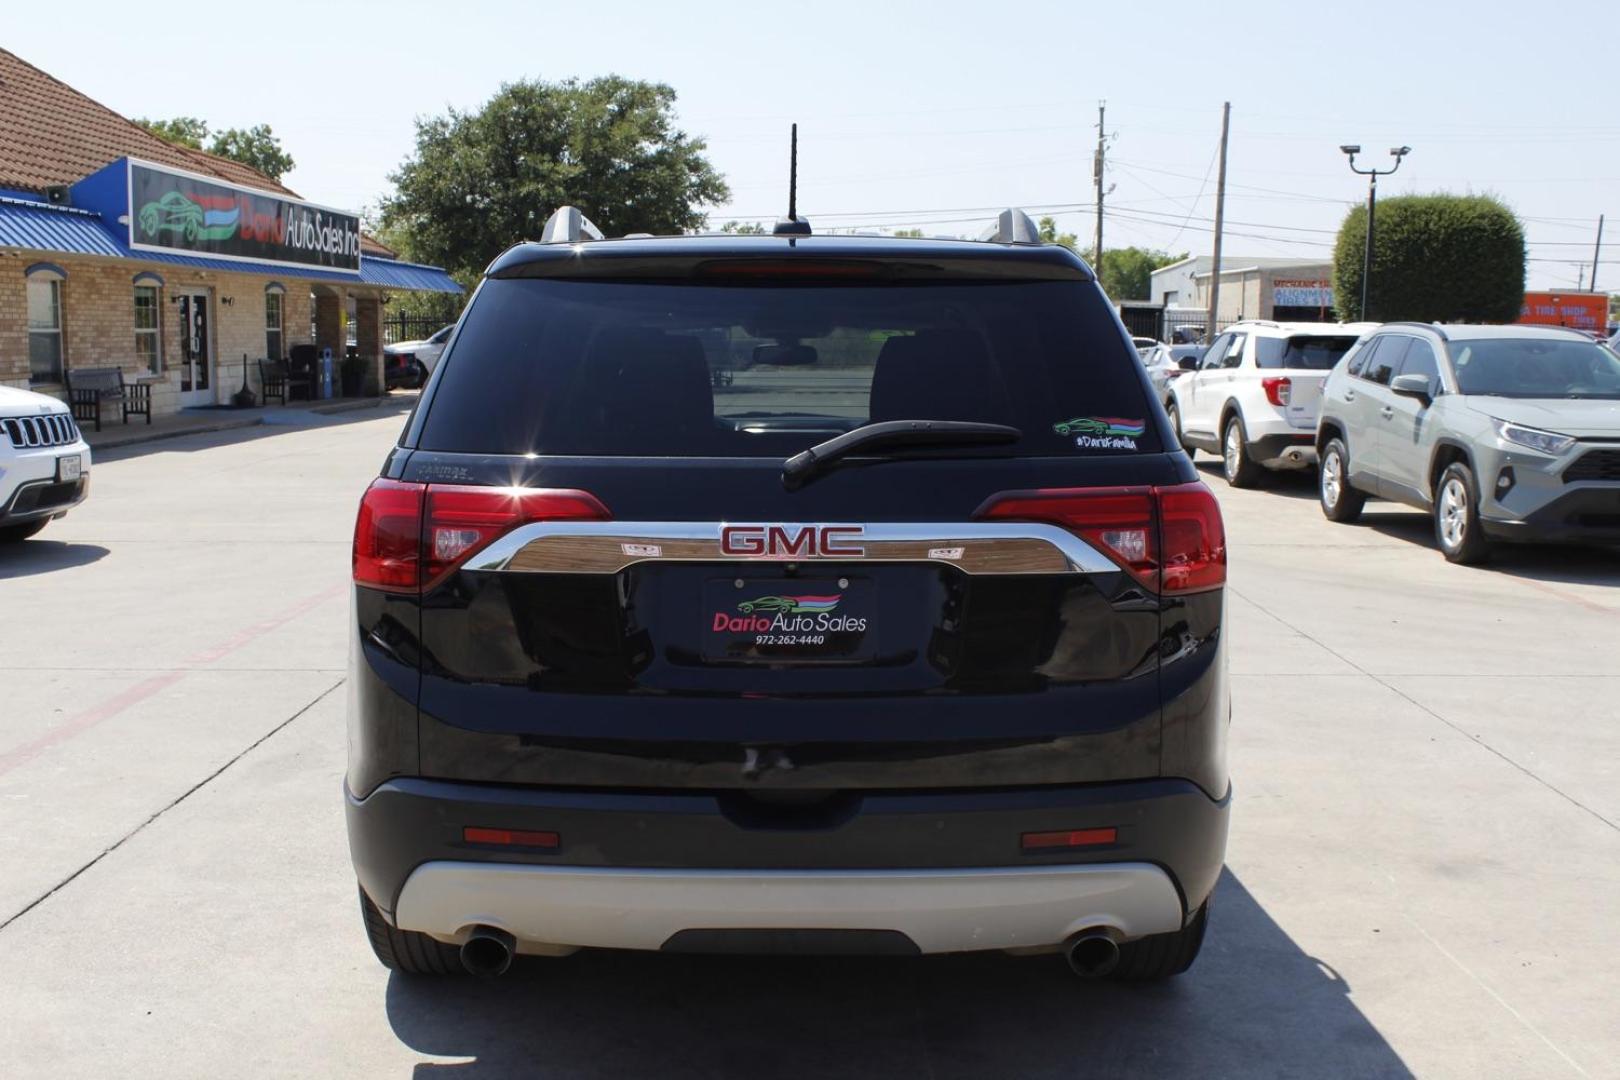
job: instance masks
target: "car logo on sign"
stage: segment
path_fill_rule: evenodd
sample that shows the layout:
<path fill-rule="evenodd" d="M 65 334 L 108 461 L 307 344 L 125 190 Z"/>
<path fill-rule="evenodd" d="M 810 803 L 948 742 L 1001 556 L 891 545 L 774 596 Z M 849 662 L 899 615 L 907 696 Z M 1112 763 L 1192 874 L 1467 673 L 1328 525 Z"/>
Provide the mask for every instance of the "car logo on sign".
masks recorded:
<path fill-rule="evenodd" d="M 721 552 L 729 556 L 771 559 L 787 559 L 829 557 L 836 558 L 859 558 L 866 553 L 860 541 L 864 527 L 857 525 L 727 525 L 721 529 Z"/>

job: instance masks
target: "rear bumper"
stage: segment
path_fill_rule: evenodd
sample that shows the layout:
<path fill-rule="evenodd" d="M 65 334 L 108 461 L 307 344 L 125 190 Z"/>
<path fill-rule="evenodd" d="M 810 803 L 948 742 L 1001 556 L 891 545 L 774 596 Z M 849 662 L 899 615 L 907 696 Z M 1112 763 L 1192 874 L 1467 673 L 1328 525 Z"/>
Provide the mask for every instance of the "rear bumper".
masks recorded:
<path fill-rule="evenodd" d="M 1189 780 L 1158 780 L 1022 790 L 843 794 L 810 806 L 764 803 L 742 793 L 581 792 L 403 778 L 385 783 L 363 799 L 346 798 L 351 851 L 361 886 L 396 925 L 450 939 L 475 924 L 498 925 L 529 944 L 659 948 L 682 931 L 773 929 L 898 931 L 924 952 L 1054 945 L 1083 924 L 1113 926 L 1126 937 L 1177 929 L 1212 891 L 1224 858 L 1229 799 L 1213 800 Z M 1111 827 L 1118 831 L 1114 845 L 1022 855 L 1022 832 Z M 561 840 L 555 850 L 501 848 L 463 842 L 466 826 L 555 832 Z"/>
<path fill-rule="evenodd" d="M 656 950 L 714 931 L 843 931 L 901 937 L 923 953 L 1052 946 L 1089 927 L 1108 927 L 1126 939 L 1178 930 L 1183 924 L 1182 900 L 1164 870 L 1146 863 L 1122 863 L 1090 866 L 888 871 L 759 871 L 626 869 L 523 866 L 446 861 L 423 864 L 407 880 L 394 915 L 397 926 L 453 942 L 476 925 L 495 926 L 532 948 L 580 946 Z"/>
<path fill-rule="evenodd" d="M 1248 447 L 1250 456 L 1266 467 L 1275 469 L 1302 468 L 1316 464 L 1318 460 L 1314 431 L 1292 430 L 1285 434 L 1267 434 L 1251 440 Z"/>

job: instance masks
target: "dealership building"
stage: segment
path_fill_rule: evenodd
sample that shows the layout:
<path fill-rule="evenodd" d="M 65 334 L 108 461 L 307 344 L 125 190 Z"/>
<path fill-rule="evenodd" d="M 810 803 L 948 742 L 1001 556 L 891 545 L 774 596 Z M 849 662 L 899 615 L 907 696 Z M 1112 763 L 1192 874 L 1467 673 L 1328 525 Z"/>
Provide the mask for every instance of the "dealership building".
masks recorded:
<path fill-rule="evenodd" d="M 249 390 L 261 389 L 257 359 L 287 357 L 300 345 L 361 357 L 368 394 L 382 388 L 382 312 L 394 292 L 461 292 L 443 269 L 405 262 L 362 230 L 357 214 L 306 201 L 276 181 L 235 161 L 169 143 L 0 48 L 0 384 L 63 395 L 75 370 L 118 367 L 127 382 L 147 384 L 154 414 L 227 403 L 242 386 L 245 366 Z"/>

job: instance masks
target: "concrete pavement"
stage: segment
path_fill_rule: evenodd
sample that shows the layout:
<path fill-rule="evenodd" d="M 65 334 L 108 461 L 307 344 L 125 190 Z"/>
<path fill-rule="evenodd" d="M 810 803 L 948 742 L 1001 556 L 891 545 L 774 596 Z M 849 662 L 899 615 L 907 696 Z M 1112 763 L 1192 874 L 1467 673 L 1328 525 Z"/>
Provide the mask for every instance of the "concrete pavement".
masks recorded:
<path fill-rule="evenodd" d="M 348 542 L 355 502 L 403 420 L 397 411 L 190 437 L 98 457 L 91 501 L 0 565 L 0 966 L 0 1075 L 11 1076 L 963 1076 L 1620 1076 L 1620 705 L 1620 555 L 1579 551 L 1511 550 L 1491 569 L 1452 568 L 1431 549 L 1422 517 L 1375 503 L 1361 527 L 1328 524 L 1297 478 L 1254 492 L 1231 492 L 1212 474 L 1232 531 L 1233 767 L 1238 789 L 1229 858 L 1203 958 L 1188 976 L 1159 988 L 1078 985 L 1055 960 L 985 956 L 896 961 L 733 959 L 596 954 L 526 964 L 500 982 L 407 980 L 375 965 L 360 929 L 339 801 Z"/>
<path fill-rule="evenodd" d="M 188 435 L 212 433 L 265 424 L 298 424 L 310 414 L 325 415 L 378 407 L 388 402 L 389 398 L 364 397 L 315 401 L 299 401 L 275 405 L 264 404 L 242 409 L 222 407 L 190 408 L 148 420 L 141 416 L 125 420 L 113 414 L 105 418 L 99 432 L 91 422 L 82 424 L 83 437 L 98 457 L 103 450 L 124 447 Z M 398 407 L 397 399 L 392 407 Z"/>

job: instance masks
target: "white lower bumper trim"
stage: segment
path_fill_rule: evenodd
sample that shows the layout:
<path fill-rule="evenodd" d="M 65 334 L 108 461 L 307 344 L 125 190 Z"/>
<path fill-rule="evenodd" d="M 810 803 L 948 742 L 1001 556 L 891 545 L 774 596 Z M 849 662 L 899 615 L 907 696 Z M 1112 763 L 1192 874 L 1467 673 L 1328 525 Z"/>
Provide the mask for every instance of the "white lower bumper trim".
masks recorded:
<path fill-rule="evenodd" d="M 1183 913 L 1178 892 L 1163 869 L 1143 862 L 1054 867 L 916 870 L 680 870 L 563 867 L 440 861 L 420 865 L 405 883 L 395 910 L 397 926 L 452 941 L 476 924 L 503 928 L 522 943 L 655 950 L 676 933 L 690 929 L 851 929 L 899 931 L 927 953 L 1058 945 L 1078 930 L 1108 926 L 1127 939 L 1180 929 Z"/>

